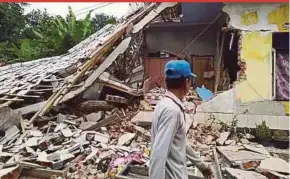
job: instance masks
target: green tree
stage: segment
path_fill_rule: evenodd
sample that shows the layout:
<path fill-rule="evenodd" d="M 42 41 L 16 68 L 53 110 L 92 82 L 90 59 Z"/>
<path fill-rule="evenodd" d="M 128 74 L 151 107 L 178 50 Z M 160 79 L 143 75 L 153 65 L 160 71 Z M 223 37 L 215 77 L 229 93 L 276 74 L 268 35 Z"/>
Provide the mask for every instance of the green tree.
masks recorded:
<path fill-rule="evenodd" d="M 88 13 L 85 19 L 76 20 L 76 17 L 71 8 L 70 6 L 69 9 L 69 13 L 66 19 L 62 18 L 63 17 L 58 16 L 53 20 L 52 25 L 49 29 L 38 30 L 34 31 L 35 35 L 43 40 L 48 40 L 49 44 L 53 44 L 56 52 L 56 56 L 57 55 L 68 52 L 66 51 L 71 48 L 78 43 L 89 36 L 92 32 L 90 20 L 91 13 Z"/>
<path fill-rule="evenodd" d="M 8 59 L 14 58 L 18 56 L 16 55 L 15 54 L 15 46 L 19 45 L 19 39 L 21 38 L 25 24 L 24 7 L 28 4 L 26 3 L 0 3 L 0 61 L 8 61 Z"/>
<path fill-rule="evenodd" d="M 115 24 L 117 18 L 103 14 L 96 14 L 91 20 L 91 12 L 88 13 L 84 19 L 77 19 L 70 6 L 67 17 L 63 18 L 60 16 L 53 16 L 47 13 L 47 11 L 34 10 L 26 15 L 23 14 L 23 7 L 28 4 L 10 3 L 0 3 L 0 61 L 4 58 L 11 62 L 27 61 L 51 56 L 60 55 L 65 53 L 75 45 L 103 27 L 108 23 Z"/>
<path fill-rule="evenodd" d="M 23 29 L 25 25 L 25 16 L 23 15 L 24 9 L 24 7 L 28 4 L 24 3 L 0 3 L 0 42 L 3 42 L 8 40 L 11 41 L 15 42 L 21 35 Z"/>
<path fill-rule="evenodd" d="M 108 24 L 116 24 L 117 21 L 115 17 L 114 16 L 110 16 L 103 13 L 99 14 L 94 14 L 96 15 L 92 18 L 91 22 L 93 31 L 95 32 L 99 30 L 103 27 Z"/>

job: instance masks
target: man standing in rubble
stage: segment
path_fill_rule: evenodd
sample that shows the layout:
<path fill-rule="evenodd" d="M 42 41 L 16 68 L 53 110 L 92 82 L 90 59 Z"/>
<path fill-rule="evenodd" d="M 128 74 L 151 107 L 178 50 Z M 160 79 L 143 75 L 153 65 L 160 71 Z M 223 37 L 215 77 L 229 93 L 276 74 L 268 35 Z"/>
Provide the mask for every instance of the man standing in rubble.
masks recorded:
<path fill-rule="evenodd" d="M 210 166 L 203 162 L 186 142 L 186 124 L 184 111 L 185 107 L 181 102 L 190 89 L 191 83 L 191 77 L 195 75 L 191 71 L 189 63 L 184 60 L 170 60 L 165 66 L 164 74 L 165 72 L 167 91 L 165 96 L 157 105 L 154 111 L 151 132 L 151 149 L 149 173 L 150 179 L 188 179 L 187 168 L 187 164 L 186 159 L 188 158 L 203 174 L 206 179 L 212 178 L 212 171 Z"/>

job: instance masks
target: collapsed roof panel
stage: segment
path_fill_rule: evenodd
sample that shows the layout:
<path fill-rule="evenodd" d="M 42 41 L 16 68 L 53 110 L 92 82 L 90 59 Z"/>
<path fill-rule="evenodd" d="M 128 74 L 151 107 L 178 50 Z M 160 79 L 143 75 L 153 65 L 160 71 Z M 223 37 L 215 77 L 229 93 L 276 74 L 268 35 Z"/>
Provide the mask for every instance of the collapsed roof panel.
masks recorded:
<path fill-rule="evenodd" d="M 140 58 L 140 53 L 143 42 L 143 34 L 142 29 L 162 12 L 168 8 L 174 7 L 177 3 L 152 3 L 143 7 L 135 12 L 125 20 L 116 25 L 111 24 L 107 25 L 97 32 L 70 49 L 67 54 L 59 56 L 46 58 L 28 62 L 9 65 L 0 68 L 0 100 L 0 106 L 8 106 L 18 109 L 26 114 L 36 112 L 29 124 L 31 124 L 37 116 L 43 116 L 54 107 L 61 103 L 71 99 L 79 95 L 96 82 L 105 84 L 108 87 L 122 91 L 134 96 L 140 96 L 134 89 L 127 85 L 136 85 L 130 81 L 130 75 L 135 74 L 134 70 L 142 65 L 142 58 Z M 105 79 L 104 72 L 108 72 L 109 79 Z M 39 96 L 39 98 L 33 98 L 33 96 Z M 120 79 L 122 75 L 124 79 Z"/>

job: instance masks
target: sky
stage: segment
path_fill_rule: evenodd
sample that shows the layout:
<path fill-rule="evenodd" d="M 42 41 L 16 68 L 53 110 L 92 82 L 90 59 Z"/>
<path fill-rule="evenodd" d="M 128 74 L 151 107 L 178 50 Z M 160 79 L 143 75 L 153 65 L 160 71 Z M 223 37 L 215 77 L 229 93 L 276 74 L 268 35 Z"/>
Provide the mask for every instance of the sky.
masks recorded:
<path fill-rule="evenodd" d="M 96 13 L 104 13 L 106 14 L 115 16 L 119 18 L 126 14 L 130 11 L 132 11 L 132 7 L 131 9 L 129 3 L 125 2 L 121 2 L 108 4 L 111 2 L 97 3 L 81 3 L 77 2 L 73 3 L 60 3 L 62 2 L 56 3 L 51 3 L 47 2 L 45 3 L 30 3 L 30 5 L 25 9 L 25 13 L 27 13 L 34 9 L 38 9 L 43 10 L 46 8 L 48 13 L 52 14 L 53 15 L 60 15 L 64 17 L 67 15 L 68 11 L 68 6 L 71 6 L 77 17 L 78 18 L 84 18 L 87 12 L 91 9 L 97 8 L 100 7 L 100 8 L 95 10 L 92 12 L 92 16 Z"/>

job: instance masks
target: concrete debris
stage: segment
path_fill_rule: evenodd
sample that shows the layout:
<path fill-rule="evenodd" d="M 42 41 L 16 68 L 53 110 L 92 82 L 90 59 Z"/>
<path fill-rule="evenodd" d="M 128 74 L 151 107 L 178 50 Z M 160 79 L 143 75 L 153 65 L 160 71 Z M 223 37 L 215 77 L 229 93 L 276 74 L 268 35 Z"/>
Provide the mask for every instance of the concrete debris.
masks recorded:
<path fill-rule="evenodd" d="M 153 113 L 152 111 L 140 111 L 137 115 L 133 117 L 131 121 L 135 124 L 137 125 L 146 127 L 151 126 L 152 121 L 152 117 Z"/>
<path fill-rule="evenodd" d="M 68 138 L 73 136 L 74 134 L 68 126 L 67 128 L 63 129 L 61 129 L 61 133 L 62 133 L 64 137 Z"/>
<path fill-rule="evenodd" d="M 106 135 L 101 133 L 95 132 L 94 140 L 98 142 L 107 144 L 109 141 L 109 135 Z"/>
<path fill-rule="evenodd" d="M 87 121 L 92 122 L 98 122 L 102 117 L 102 112 L 101 111 L 97 113 L 92 113 L 88 115 L 85 117 Z"/>
<path fill-rule="evenodd" d="M 42 137 L 43 135 L 41 131 L 37 130 L 29 130 L 28 132 L 28 136 L 37 137 Z"/>
<path fill-rule="evenodd" d="M 250 143 L 249 140 L 243 138 L 239 140 L 242 142 L 240 143 L 245 144 L 249 144 Z"/>
<path fill-rule="evenodd" d="M 217 140 L 217 144 L 219 145 L 223 145 L 228 138 L 230 134 L 230 132 L 225 132 L 221 133 L 219 138 Z"/>
<path fill-rule="evenodd" d="M 236 141 L 234 140 L 227 140 L 226 142 L 225 140 L 225 145 L 236 145 Z"/>
<path fill-rule="evenodd" d="M 268 170 L 276 172 L 278 172 L 282 173 L 289 174 L 289 163 L 284 160 L 280 158 L 277 158 L 272 157 L 268 158 L 264 160 L 262 160 L 260 166 L 259 166 L 261 169 Z"/>
<path fill-rule="evenodd" d="M 14 125 L 18 125 L 22 119 L 20 112 L 13 111 L 13 110 L 6 106 L 0 108 L 0 132 L 4 132 L 12 126 Z"/>
<path fill-rule="evenodd" d="M 243 146 L 248 150 L 259 153 L 264 154 L 270 156 L 270 153 L 261 145 L 254 145 L 256 146 L 252 145 L 244 144 Z"/>
<path fill-rule="evenodd" d="M 31 137 L 33 138 L 29 138 L 25 143 L 26 146 L 29 147 L 34 147 L 38 145 L 38 140 L 41 138 L 37 137 Z"/>
<path fill-rule="evenodd" d="M 268 156 L 263 154 L 260 154 L 258 153 L 245 150 L 241 150 L 239 149 L 238 151 L 224 150 L 218 147 L 218 151 L 229 161 L 232 163 L 243 161 L 250 161 L 263 160 L 267 158 L 268 158 Z"/>
<path fill-rule="evenodd" d="M 134 133 L 128 133 L 123 135 L 118 139 L 118 144 L 117 145 L 121 146 L 128 143 L 129 142 L 137 135 Z"/>
<path fill-rule="evenodd" d="M 267 177 L 262 175 L 263 174 L 260 174 L 256 172 L 250 171 L 246 171 L 238 169 L 230 168 L 226 168 L 226 170 L 231 176 L 232 177 L 233 177 L 237 179 L 267 179 Z"/>

